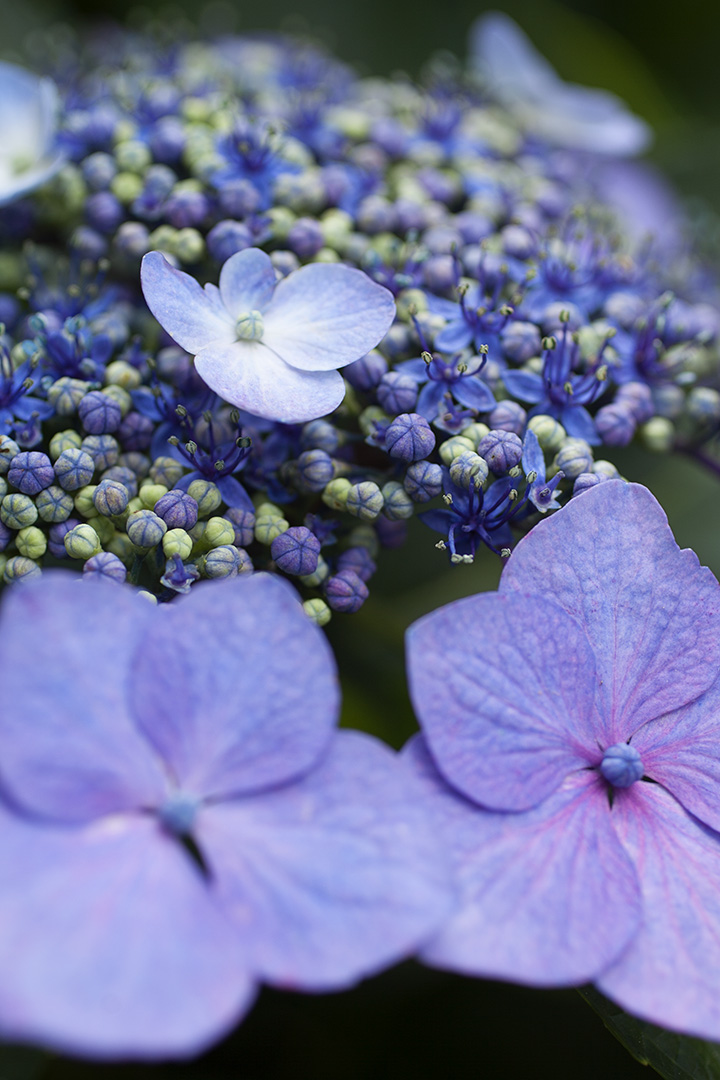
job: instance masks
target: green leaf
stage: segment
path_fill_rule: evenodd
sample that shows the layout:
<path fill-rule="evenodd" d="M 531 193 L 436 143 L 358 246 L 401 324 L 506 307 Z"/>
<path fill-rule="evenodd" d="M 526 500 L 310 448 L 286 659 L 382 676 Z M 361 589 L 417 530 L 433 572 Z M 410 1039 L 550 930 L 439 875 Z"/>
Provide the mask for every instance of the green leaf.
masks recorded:
<path fill-rule="evenodd" d="M 578 991 L 584 999 L 599 1015 L 608 1029 L 641 1064 L 649 1065 L 666 1080 L 720 1080 L 720 1044 L 672 1032 L 628 1015 L 618 1006 L 591 987 L 584 987 Z"/>

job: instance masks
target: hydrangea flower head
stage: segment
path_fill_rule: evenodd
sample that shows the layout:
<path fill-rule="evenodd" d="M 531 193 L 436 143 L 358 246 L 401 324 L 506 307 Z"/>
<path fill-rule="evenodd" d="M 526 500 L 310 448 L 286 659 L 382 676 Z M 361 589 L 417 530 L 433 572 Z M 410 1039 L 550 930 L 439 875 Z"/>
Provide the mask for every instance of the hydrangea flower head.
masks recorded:
<path fill-rule="evenodd" d="M 471 49 L 474 62 L 489 81 L 493 90 L 504 104 L 518 115 L 529 129 L 560 146 L 620 157 L 631 156 L 642 152 L 650 142 L 650 129 L 642 120 L 631 113 L 617 96 L 607 91 L 564 82 L 545 59 L 537 52 L 519 26 L 508 16 L 500 12 L 488 12 L 477 20 L 471 33 Z"/>
<path fill-rule="evenodd" d="M 126 586 L 50 571 L 39 584 L 15 588 L 3 604 L 0 727 L 5 748 L 0 779 L 0 856 L 6 869 L 0 889 L 0 1030 L 5 1038 L 38 1042 L 89 1057 L 168 1057 L 195 1053 L 228 1030 L 251 1004 L 258 980 L 315 991 L 344 987 L 411 951 L 444 916 L 449 897 L 426 817 L 394 754 L 368 735 L 334 732 L 339 702 L 333 658 L 321 632 L 307 619 L 294 591 L 269 574 L 245 575 L 221 584 L 205 583 L 171 605 L 150 606 Z"/>
<path fill-rule="evenodd" d="M 647 489 L 612 479 L 584 493 L 539 525 L 518 545 L 505 568 L 498 593 L 464 598 L 421 619 L 408 632 L 410 692 L 425 735 L 408 746 L 410 767 L 425 780 L 427 803 L 445 824 L 463 895 L 459 910 L 425 952 L 426 961 L 442 967 L 545 986 L 592 982 L 624 1008 L 654 1023 L 712 1039 L 720 1038 L 720 819 L 716 789 L 720 778 L 720 587 L 691 551 L 678 549 L 661 508 Z"/>
<path fill-rule="evenodd" d="M 57 92 L 51 80 L 38 77 L 18 65 L 0 61 L 0 207 L 37 187 L 52 177 L 63 164 L 64 158 L 55 147 Z"/>
<path fill-rule="evenodd" d="M 203 290 L 191 276 L 173 268 L 159 251 L 151 252 L 143 258 L 141 277 L 146 302 L 162 326 L 179 345 L 195 356 L 195 368 L 206 383 L 223 399 L 257 416 L 287 423 L 304 422 L 333 412 L 344 396 L 344 382 L 336 369 L 357 360 L 377 344 L 392 324 L 396 308 L 391 293 L 359 270 L 342 265 L 320 263 L 305 265 L 278 283 L 270 257 L 258 248 L 251 248 L 235 253 L 222 267 L 218 287 L 207 283 Z"/>

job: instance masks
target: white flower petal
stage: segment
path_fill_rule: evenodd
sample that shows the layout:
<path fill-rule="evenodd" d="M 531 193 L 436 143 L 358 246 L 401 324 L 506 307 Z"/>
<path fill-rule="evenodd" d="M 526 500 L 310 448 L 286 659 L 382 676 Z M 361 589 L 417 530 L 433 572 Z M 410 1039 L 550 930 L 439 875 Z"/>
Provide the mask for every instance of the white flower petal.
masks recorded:
<path fill-rule="evenodd" d="M 223 306 L 217 289 L 204 289 L 189 275 L 173 268 L 159 250 L 144 255 L 141 267 L 141 280 L 144 296 L 150 310 L 167 333 L 184 349 L 193 354 L 214 343 L 230 344 L 236 339 L 233 320 Z"/>

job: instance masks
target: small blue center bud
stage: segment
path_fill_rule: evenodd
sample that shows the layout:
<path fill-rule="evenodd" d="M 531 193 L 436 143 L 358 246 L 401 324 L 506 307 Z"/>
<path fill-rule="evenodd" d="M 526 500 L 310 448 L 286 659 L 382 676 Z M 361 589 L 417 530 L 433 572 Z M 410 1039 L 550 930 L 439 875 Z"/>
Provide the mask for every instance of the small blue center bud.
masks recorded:
<path fill-rule="evenodd" d="M 200 803 L 198 798 L 186 792 L 176 791 L 168 797 L 164 804 L 158 810 L 159 819 L 168 830 L 179 836 L 186 836 L 191 832 Z"/>
<path fill-rule="evenodd" d="M 262 314 L 257 310 L 253 310 L 241 314 L 236 321 L 236 332 L 239 340 L 256 341 L 261 339 L 263 335 L 264 329 Z"/>
<path fill-rule="evenodd" d="M 621 743 L 609 747 L 605 752 L 599 769 L 606 781 L 617 788 L 628 788 L 635 782 L 641 779 L 644 774 L 644 768 L 640 755 L 636 749 L 627 743 Z"/>

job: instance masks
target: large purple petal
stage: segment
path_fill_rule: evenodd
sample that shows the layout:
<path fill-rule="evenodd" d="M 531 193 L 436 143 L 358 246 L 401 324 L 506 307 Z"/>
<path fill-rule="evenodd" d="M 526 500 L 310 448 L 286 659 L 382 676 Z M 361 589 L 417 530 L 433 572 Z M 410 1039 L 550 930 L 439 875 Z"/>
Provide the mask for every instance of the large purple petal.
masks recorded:
<path fill-rule="evenodd" d="M 156 620 L 137 650 L 131 696 L 134 719 L 169 765 L 178 784 L 199 796 L 225 796 L 240 792 L 257 791 L 298 776 L 314 763 L 327 743 L 339 715 L 339 694 L 333 658 L 325 637 L 304 614 L 299 598 L 290 586 L 269 574 L 244 575 L 233 581 L 196 586 L 186 600 L 176 602 L 163 621 Z"/>
<path fill-rule="evenodd" d="M 141 283 L 146 302 L 152 313 L 164 329 L 183 349 L 193 354 L 214 343 L 231 343 L 237 339 L 233 320 L 222 304 L 217 289 L 204 290 L 193 277 L 183 272 L 174 269 L 159 250 L 144 255 L 141 266 Z"/>
<path fill-rule="evenodd" d="M 617 796 L 612 815 L 619 835 L 634 862 L 642 890 L 643 916 L 641 927 L 625 953 L 596 981 L 599 988 L 629 1011 L 659 1025 L 714 1040 L 720 1039 L 720 835 L 698 824 L 660 785 L 637 783 Z"/>
<path fill-rule="evenodd" d="M 212 872 L 220 896 L 243 933 L 248 961 L 263 978 L 281 986 L 325 991 L 346 986 L 412 953 L 449 915 L 453 899 L 447 865 L 421 798 L 421 792 L 391 750 L 363 733 L 340 731 L 319 766 L 299 782 L 254 798 L 216 804 L 202 813 L 196 835 Z"/>
<path fill-rule="evenodd" d="M 378 344 L 392 324 L 395 314 L 395 303 L 391 293 L 359 270 L 342 265 L 317 263 L 304 266 L 289 275 L 278 284 L 264 320 L 264 343 L 291 366 L 309 372 L 327 372 L 359 359 Z"/>
<path fill-rule="evenodd" d="M 198 373 L 211 389 L 226 401 L 256 416 L 286 423 L 301 423 L 326 415 L 334 410 L 343 399 L 345 391 L 344 381 L 337 371 L 305 371 L 292 367 L 261 342 L 237 341 L 228 344 L 222 343 L 206 347 L 196 356 L 195 366 Z"/>
<path fill-rule="evenodd" d="M 520 370 L 508 370 L 502 374 L 502 380 L 507 391 L 514 396 L 525 402 L 536 403 L 544 399 L 546 395 L 545 385 L 541 376 L 536 373 Z"/>
<path fill-rule="evenodd" d="M 633 868 L 613 830 L 606 792 L 594 773 L 577 774 L 534 810 L 516 815 L 487 811 L 456 794 L 440 776 L 420 736 L 403 751 L 409 766 L 424 784 L 424 802 L 445 834 L 461 896 L 458 910 L 420 955 L 430 964 L 467 973 L 545 986 L 578 984 L 594 977 L 619 955 L 637 928 L 640 915 L 639 890 Z"/>
<path fill-rule="evenodd" d="M 595 655 L 598 675 L 598 699 L 606 724 L 605 745 L 628 739 L 642 724 L 692 701 L 712 684 L 720 667 L 720 587 L 711 572 L 700 565 L 693 551 L 678 549 L 661 507 L 645 487 L 612 480 L 593 488 L 535 527 L 516 547 L 501 577 L 500 592 L 551 596 L 583 624 Z"/>
<path fill-rule="evenodd" d="M 255 310 L 263 312 L 271 302 L 277 281 L 275 271 L 269 256 L 263 251 L 257 248 L 249 248 L 232 255 L 224 264 L 220 273 L 219 288 L 223 303 L 232 318 L 237 320 L 240 315 Z"/>
<path fill-rule="evenodd" d="M 125 587 L 101 581 L 83 581 L 74 573 L 50 571 L 40 581 L 6 593 L 0 620 L 0 682 L 3 704 L 0 714 L 0 777 L 14 799 L 32 811 L 65 821 L 80 821 L 118 810 L 158 804 L 167 790 L 164 770 L 149 744 L 136 729 L 127 709 L 126 691 L 133 680 L 132 656 L 150 621 L 162 616 Z"/>
<path fill-rule="evenodd" d="M 640 754 L 647 775 L 670 791 L 686 809 L 714 829 L 720 830 L 720 744 L 718 720 L 720 716 L 720 679 L 707 692 L 689 706 L 650 722 L 634 734 L 632 744 Z"/>
<path fill-rule="evenodd" d="M 194 1055 L 225 1033 L 251 1004 L 253 989 L 236 932 L 194 863 L 176 839 L 165 834 L 153 819 L 130 815 L 107 818 L 81 828 L 61 829 L 32 825 L 0 808 L 0 860 L 4 868 L 0 898 L 0 1031 L 4 1038 L 35 1041 L 81 1056 L 150 1058 Z"/>
<path fill-rule="evenodd" d="M 418 620 L 407 632 L 408 678 L 414 708 L 439 768 L 452 785 L 476 801 L 497 810 L 526 810 L 538 803 L 558 787 L 569 772 L 597 762 L 598 754 L 593 712 L 595 677 L 593 656 L 580 626 L 557 605 L 548 599 L 502 596 L 492 593 L 460 599 Z"/>

